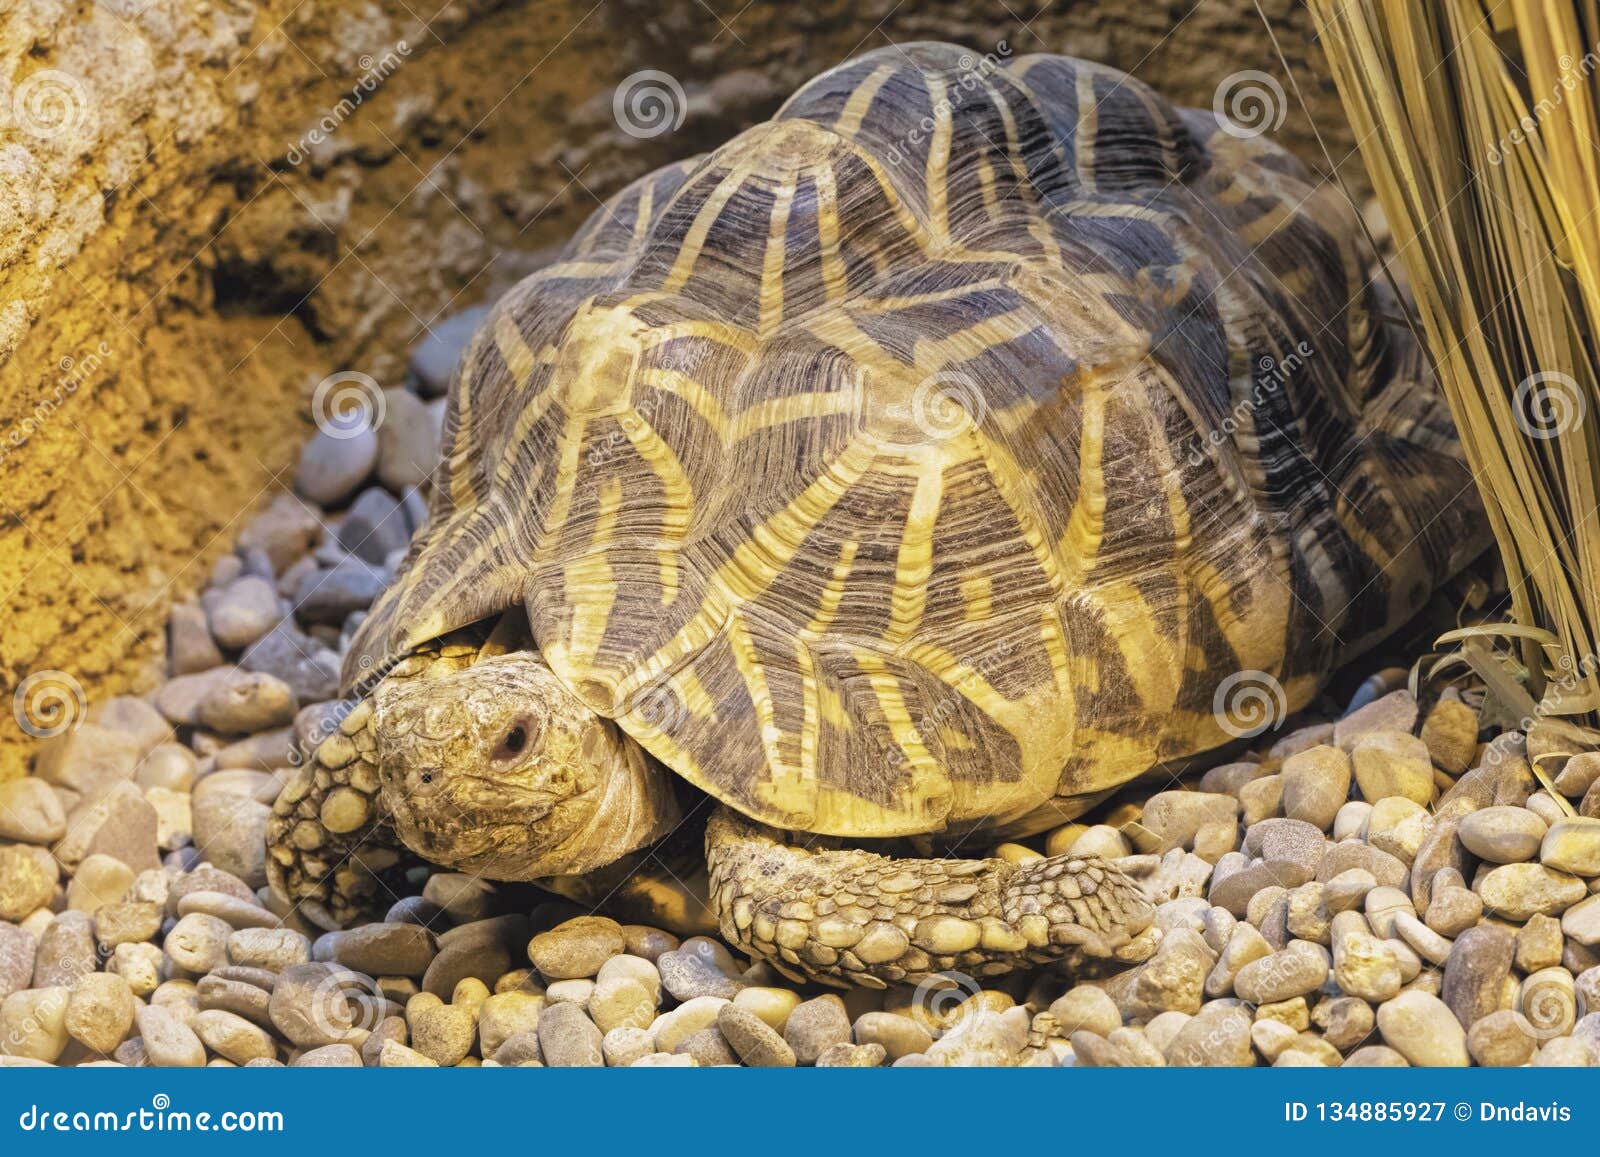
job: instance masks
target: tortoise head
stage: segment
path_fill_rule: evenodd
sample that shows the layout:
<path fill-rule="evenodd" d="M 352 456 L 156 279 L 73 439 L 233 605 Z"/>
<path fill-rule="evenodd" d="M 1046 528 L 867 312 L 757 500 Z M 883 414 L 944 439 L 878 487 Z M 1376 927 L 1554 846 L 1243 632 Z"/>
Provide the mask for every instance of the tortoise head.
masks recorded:
<path fill-rule="evenodd" d="M 502 880 L 522 880 L 592 870 L 660 838 L 679 818 L 669 775 L 610 721 L 597 715 L 572 694 L 534 650 L 488 656 L 425 678 L 387 678 L 375 691 L 373 724 L 385 803 L 401 842 L 428 861 Z"/>

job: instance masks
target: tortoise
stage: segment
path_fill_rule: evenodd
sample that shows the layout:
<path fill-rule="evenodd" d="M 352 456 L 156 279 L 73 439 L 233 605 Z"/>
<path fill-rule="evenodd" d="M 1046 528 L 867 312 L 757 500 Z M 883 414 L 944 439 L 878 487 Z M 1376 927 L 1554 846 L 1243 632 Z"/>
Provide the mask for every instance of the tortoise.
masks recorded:
<path fill-rule="evenodd" d="M 1114 953 L 1152 920 L 1152 901 L 1123 865 L 1072 852 L 1019 862 L 961 853 L 1063 824 L 1132 779 L 1227 744 L 1244 732 L 1218 697 L 1245 678 L 1270 689 L 1276 719 L 1309 703 L 1335 667 L 1397 627 L 1486 543 L 1484 521 L 1446 409 L 1413 337 L 1367 278 L 1349 206 L 1279 146 L 1168 102 L 1128 74 L 1057 54 L 983 60 L 952 44 L 924 43 L 869 52 L 811 80 L 774 114 L 709 154 L 658 169 L 608 199 L 553 262 L 499 300 L 464 352 L 451 385 L 429 515 L 391 586 L 359 625 L 344 664 L 348 712 L 277 798 L 269 831 L 271 881 L 318 922 L 336 928 L 382 904 L 385 878 L 410 855 L 495 880 L 533 881 L 597 905 L 643 905 L 669 925 L 717 925 L 729 943 L 800 978 L 881 988 L 951 970 L 987 976 L 1068 956 Z"/>

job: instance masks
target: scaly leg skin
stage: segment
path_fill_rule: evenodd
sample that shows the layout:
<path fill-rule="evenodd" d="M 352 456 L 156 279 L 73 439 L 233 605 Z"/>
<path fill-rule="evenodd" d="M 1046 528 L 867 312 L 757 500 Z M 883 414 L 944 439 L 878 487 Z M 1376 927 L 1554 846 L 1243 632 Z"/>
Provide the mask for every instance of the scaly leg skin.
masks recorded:
<path fill-rule="evenodd" d="M 277 797 L 266 829 L 267 873 L 270 886 L 313 924 L 332 931 L 381 915 L 399 893 L 390 879 L 420 861 L 401 844 L 387 821 L 375 755 L 371 698 L 358 702 L 333 733 L 320 743 Z M 476 660 L 480 651 L 476 640 L 462 632 L 446 641 L 438 641 L 406 658 L 386 675 L 386 679 L 409 679 L 456 671 Z"/>
<path fill-rule="evenodd" d="M 708 823 L 706 842 L 713 900 L 725 939 L 785 971 L 828 984 L 883 988 L 953 971 L 980 978 L 1057 960 L 1077 949 L 1090 955 L 1108 955 L 1152 923 L 1155 909 L 1136 884 L 1104 859 L 1063 855 L 1018 865 L 1001 860 L 899 859 L 855 849 L 811 851 L 784 841 L 782 835 L 721 807 Z"/>

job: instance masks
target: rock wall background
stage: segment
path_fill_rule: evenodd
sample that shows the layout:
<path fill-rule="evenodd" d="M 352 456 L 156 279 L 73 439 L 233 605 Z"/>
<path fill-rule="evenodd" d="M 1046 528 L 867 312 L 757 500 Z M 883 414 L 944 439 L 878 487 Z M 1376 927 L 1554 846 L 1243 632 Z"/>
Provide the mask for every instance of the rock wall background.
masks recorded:
<path fill-rule="evenodd" d="M 1210 108 L 1220 80 L 1247 68 L 1274 75 L 1289 94 L 1281 137 L 1319 168 L 1323 145 L 1357 183 L 1351 140 L 1300 4 L 1263 0 L 1277 49 L 1249 0 L 1019 3 L 1015 0 L 816 0 L 802 5 L 755 0 L 447 0 L 337 0 L 310 6 L 294 0 L 16 0 L 0 12 L 0 696 L 39 670 L 64 670 L 94 696 L 152 681 L 169 603 L 196 590 L 248 515 L 286 485 L 315 383 L 334 371 L 357 370 L 397 385 L 409 346 L 444 318 L 512 284 L 619 185 L 662 162 L 703 150 L 769 113 L 807 77 L 860 51 L 918 39 L 951 39 L 983 52 L 1068 52 L 1126 68 L 1181 102 Z M 617 82 L 645 68 L 670 73 L 687 93 L 687 117 L 679 129 L 643 140 L 620 130 L 611 108 Z M 33 741 L 0 713 L 0 780 L 21 773 Z"/>

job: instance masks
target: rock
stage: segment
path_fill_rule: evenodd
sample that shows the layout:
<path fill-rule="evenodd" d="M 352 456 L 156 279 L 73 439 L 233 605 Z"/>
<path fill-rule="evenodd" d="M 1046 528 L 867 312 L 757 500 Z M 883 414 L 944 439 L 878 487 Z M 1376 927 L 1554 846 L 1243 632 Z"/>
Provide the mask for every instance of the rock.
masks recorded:
<path fill-rule="evenodd" d="M 1429 712 L 1419 736 L 1427 748 L 1434 764 L 1449 775 L 1458 776 L 1471 767 L 1476 754 L 1479 725 L 1478 712 L 1457 698 L 1440 698 Z"/>
<path fill-rule="evenodd" d="M 1477 890 L 1490 914 L 1516 922 L 1522 922 L 1539 913 L 1558 916 L 1585 897 L 1586 889 L 1582 879 L 1552 870 L 1541 864 L 1517 863 L 1499 866 L 1488 872 L 1477 885 Z"/>
<path fill-rule="evenodd" d="M 171 675 L 181 676 L 198 673 L 221 665 L 226 661 L 211 635 L 206 613 L 197 603 L 187 602 L 172 605 L 169 613 L 168 630 L 168 670 Z"/>
<path fill-rule="evenodd" d="M 415 924 L 395 923 L 374 923 L 323 935 L 315 942 L 314 955 L 317 960 L 331 960 L 368 975 L 422 977 L 438 953 L 434 935 L 426 928 Z"/>
<path fill-rule="evenodd" d="M 1247 827 L 1266 819 L 1281 816 L 1283 785 L 1281 774 L 1267 774 L 1243 784 L 1238 790 L 1243 822 Z"/>
<path fill-rule="evenodd" d="M 783 1033 L 784 1039 L 792 1050 L 799 1065 L 814 1065 L 825 1050 L 835 1045 L 849 1043 L 851 1039 L 851 1024 L 844 1003 L 838 996 L 828 994 L 802 1002 L 790 1014 Z"/>
<path fill-rule="evenodd" d="M 1410 873 L 1406 864 L 1392 855 L 1359 840 L 1352 839 L 1328 846 L 1315 878 L 1325 883 L 1340 873 L 1354 869 L 1364 870 L 1371 874 L 1381 887 L 1400 888 L 1406 886 Z"/>
<path fill-rule="evenodd" d="M 1402 1055 L 1411 1065 L 1438 1067 L 1464 1067 L 1470 1064 L 1465 1030 L 1447 1005 L 1439 998 L 1417 990 L 1408 990 L 1381 1005 L 1377 1011 L 1377 1024 L 1386 1044 Z"/>
<path fill-rule="evenodd" d="M 555 1067 L 600 1067 L 604 1064 L 601 1032 L 577 1004 L 564 1003 L 548 1006 L 541 1012 L 538 1027 L 539 1042 L 546 1064 Z"/>
<path fill-rule="evenodd" d="M 379 447 L 378 476 L 382 484 L 397 494 L 428 481 L 439 456 L 439 434 L 423 400 L 404 389 L 391 388 L 384 391 L 386 402 L 384 420 L 378 428 Z"/>
<path fill-rule="evenodd" d="M 363 427 L 336 437 L 325 431 L 317 431 L 302 448 L 294 480 L 294 489 L 309 501 L 326 508 L 341 506 L 371 474 L 377 463 L 379 450 L 378 435 L 369 427 Z"/>
<path fill-rule="evenodd" d="M 382 488 L 374 487 L 362 492 L 351 507 L 338 531 L 338 541 L 350 554 L 380 567 L 391 553 L 405 550 L 409 543 L 411 532 L 401 506 L 391 494 Z"/>
<path fill-rule="evenodd" d="M 225 893 L 200 890 L 188 892 L 176 902 L 176 915 L 183 916 L 197 912 L 224 920 L 234 929 L 282 927 L 282 920 L 258 904 L 241 900 Z"/>
<path fill-rule="evenodd" d="M 1334 876 L 1326 882 L 1323 891 L 1323 903 L 1331 913 L 1360 909 L 1368 894 L 1378 886 L 1374 876 L 1364 869 L 1350 869 Z"/>
<path fill-rule="evenodd" d="M 46 782 L 38 778 L 27 777 L 0 782 L 0 839 L 35 844 L 49 844 L 66 833 L 66 814 L 57 795 Z"/>
<path fill-rule="evenodd" d="M 624 925 L 622 929 L 626 953 L 654 962 L 664 952 L 673 950 L 680 946 L 678 938 L 664 931 L 639 925 Z"/>
<path fill-rule="evenodd" d="M 610 976 L 599 980 L 588 1002 L 588 1013 L 604 1034 L 620 1027 L 646 1028 L 655 1021 L 659 1004 L 659 988 L 652 990 L 644 981 L 626 976 Z"/>
<path fill-rule="evenodd" d="M 801 1000 L 799 994 L 787 989 L 762 986 L 753 986 L 743 989 L 733 1000 L 735 1006 L 753 1013 L 781 1034 L 784 1030 L 789 1016 Z"/>
<path fill-rule="evenodd" d="M 26 930 L 9 923 L 0 923 L 0 999 L 29 987 L 34 972 L 36 951 L 38 946 L 36 938 Z"/>
<path fill-rule="evenodd" d="M 195 777 L 196 759 L 189 749 L 177 743 L 165 743 L 156 746 L 146 755 L 137 768 L 135 779 L 137 786 L 146 791 L 157 788 L 186 793 L 192 789 Z"/>
<path fill-rule="evenodd" d="M 81 872 L 80 864 L 86 857 L 97 854 L 113 857 L 136 872 L 158 866 L 158 817 L 155 809 L 132 782 L 124 782 L 115 785 L 91 802 L 86 799 L 73 808 L 68 816 L 66 835 L 53 847 L 55 857 L 63 866 Z"/>
<path fill-rule="evenodd" d="M 1435 888 L 1426 912 L 1425 921 L 1429 928 L 1443 936 L 1453 938 L 1478 923 L 1483 911 L 1483 900 L 1475 893 L 1463 887 Z"/>
<path fill-rule="evenodd" d="M 1330 1046 L 1341 1051 L 1353 1048 L 1368 1038 L 1376 1026 L 1373 1007 L 1365 1001 L 1354 997 L 1346 996 L 1319 1001 L 1311 1013 L 1312 1023 L 1322 1029 L 1324 1038 Z"/>
<path fill-rule="evenodd" d="M 281 572 L 299 557 L 312 549 L 321 538 L 322 526 L 317 513 L 291 494 L 278 494 L 264 511 L 247 524 L 238 537 L 237 547 L 242 554 L 259 549 L 266 555 L 275 572 Z"/>
<path fill-rule="evenodd" d="M 1467 1027 L 1500 1007 L 1502 995 L 1511 972 L 1515 943 L 1514 935 L 1503 927 L 1485 924 L 1465 931 L 1455 941 L 1445 967 L 1440 996 L 1462 1025 Z"/>
<path fill-rule="evenodd" d="M 1122 1016 L 1115 1003 L 1101 987 L 1088 984 L 1079 984 L 1051 1004 L 1049 1011 L 1065 1036 L 1081 1029 L 1105 1037 L 1122 1025 Z"/>
<path fill-rule="evenodd" d="M 247 734 L 287 725 L 293 721 L 298 706 L 290 687 L 278 678 L 260 671 L 236 671 L 228 677 L 215 683 L 196 706 L 196 720 L 203 726 L 222 734 Z"/>
<path fill-rule="evenodd" d="M 81 911 L 69 910 L 58 915 L 44 928 L 38 938 L 37 954 L 32 963 L 32 987 L 40 988 L 60 986 L 70 988 L 83 976 L 94 971 L 97 966 L 97 956 L 90 917 Z"/>
<path fill-rule="evenodd" d="M 420 1009 L 414 1017 L 408 1015 L 411 1037 L 411 1047 L 441 1066 L 454 1066 L 469 1054 L 475 1037 L 476 1025 L 472 1014 L 468 1009 L 452 1004 L 441 1004 L 437 1006 Z"/>
<path fill-rule="evenodd" d="M 1423 806 L 1430 804 L 1434 794 L 1433 767 L 1427 748 L 1422 740 L 1406 732 L 1383 729 L 1375 729 L 1362 736 L 1351 749 L 1351 759 L 1358 788 L 1365 799 L 1374 803 L 1389 797 L 1400 796 Z"/>
<path fill-rule="evenodd" d="M 1354 800 L 1343 805 L 1336 814 L 1331 838 L 1336 842 L 1342 842 L 1360 837 L 1365 828 L 1374 806 L 1362 800 Z"/>
<path fill-rule="evenodd" d="M 207 612 L 211 636 L 223 647 L 237 650 L 249 646 L 271 630 L 284 616 L 274 583 L 270 579 L 247 574 L 232 583 L 209 601 Z"/>
<path fill-rule="evenodd" d="M 1252 1018 L 1243 1005 L 1238 1002 L 1219 1000 L 1205 1005 L 1180 1030 L 1163 1051 L 1167 1064 L 1182 1067 L 1215 1066 L 1248 1066 L 1252 1064 L 1251 1045 Z"/>
<path fill-rule="evenodd" d="M 1488 1067 L 1517 1067 L 1528 1063 L 1533 1059 L 1539 1043 L 1530 1024 L 1520 1013 L 1509 1010 L 1498 1010 L 1476 1021 L 1468 1031 L 1467 1046 L 1472 1058 L 1480 1065 Z"/>
<path fill-rule="evenodd" d="M 1271 955 L 1273 950 L 1271 945 L 1256 928 L 1245 922 L 1233 924 L 1224 948 L 1205 982 L 1204 991 L 1210 997 L 1222 997 L 1232 993 L 1238 972 L 1247 964 Z M 1081 1026 L 1106 1036 L 1117 1026 L 1113 1024 L 1103 1029 L 1091 1024 Z M 1063 1026 L 1070 1030 L 1071 1026 L 1062 1021 Z"/>
<path fill-rule="evenodd" d="M 1200 935 L 1188 929 L 1174 929 L 1164 937 L 1155 955 L 1144 963 L 1105 981 L 1106 993 L 1114 1000 L 1125 1019 L 1148 1020 L 1161 1012 L 1176 1011 L 1192 1014 L 1199 1011 L 1203 998 L 1204 984 L 1217 959 Z"/>
<path fill-rule="evenodd" d="M 362 1055 L 350 1044 L 333 1044 L 312 1049 L 302 1053 L 292 1061 L 290 1067 L 363 1067 Z"/>
<path fill-rule="evenodd" d="M 1399 963 L 1384 943 L 1370 932 L 1364 917 L 1354 912 L 1345 912 L 1335 918 L 1333 930 L 1333 977 L 1343 993 L 1376 1003 L 1391 999 L 1399 993 L 1403 982 Z"/>
<path fill-rule="evenodd" d="M 157 988 L 160 982 L 163 957 L 161 950 L 152 943 L 123 943 L 114 948 L 107 970 L 122 976 L 128 983 L 136 996 L 147 996 Z"/>
<path fill-rule="evenodd" d="M 548 931 L 534 936 L 528 946 L 528 958 L 544 977 L 551 979 L 593 978 L 607 960 L 624 952 L 625 947 L 620 924 L 605 917 L 585 916 L 569 920 Z"/>
<path fill-rule="evenodd" d="M 1567 909 L 1560 920 L 1564 935 L 1581 945 L 1593 947 L 1600 944 L 1600 895 L 1593 895 Z"/>
<path fill-rule="evenodd" d="M 135 1020 L 144 1051 L 152 1065 L 159 1067 L 203 1067 L 206 1062 L 205 1048 L 196 1033 L 173 1013 L 159 1006 L 152 1005 L 136 1008 Z"/>
<path fill-rule="evenodd" d="M 1600 751 L 1584 751 L 1571 756 L 1555 777 L 1553 782 L 1556 789 L 1570 799 L 1581 799 L 1600 778 Z"/>
<path fill-rule="evenodd" d="M 191 1028 L 208 1049 L 240 1066 L 256 1059 L 276 1059 L 276 1048 L 271 1037 L 264 1029 L 233 1013 L 218 1009 L 198 1011 L 191 1023 Z"/>
<path fill-rule="evenodd" d="M 1531 973 L 1560 964 L 1563 950 L 1563 936 L 1561 922 L 1548 916 L 1534 915 L 1516 934 L 1516 946 L 1515 959 L 1517 968 L 1525 973 Z"/>
<path fill-rule="evenodd" d="M 1343 1067 L 1409 1067 L 1409 1062 L 1400 1053 L 1386 1045 L 1368 1045 L 1354 1051 L 1345 1059 Z"/>
<path fill-rule="evenodd" d="M 166 954 L 176 966 L 190 973 L 203 974 L 228 962 L 228 941 L 234 930 L 224 921 L 212 916 L 196 913 L 181 918 L 164 939 L 163 946 Z"/>
<path fill-rule="evenodd" d="M 437 1063 L 420 1053 L 394 1040 L 384 1040 L 380 1050 L 378 1063 L 379 1067 L 437 1067 Z"/>
<path fill-rule="evenodd" d="M 422 977 L 422 990 L 447 998 L 462 980 L 475 977 L 481 979 L 497 977 L 511 968 L 511 954 L 504 944 L 492 936 L 479 936 L 442 942 L 437 954 Z"/>
<path fill-rule="evenodd" d="M 353 1043 L 362 1027 L 380 1018 L 373 1013 L 377 1003 L 366 978 L 339 965 L 313 962 L 288 966 L 279 974 L 271 990 L 269 1013 L 272 1025 L 291 1043 L 304 1049 L 334 1043 Z"/>
<path fill-rule="evenodd" d="M 1539 860 L 1548 869 L 1583 877 L 1600 877 L 1600 818 L 1586 817 L 1567 817 L 1554 823 L 1544 836 L 1539 849 Z"/>
<path fill-rule="evenodd" d="M 244 671 L 269 675 L 288 687 L 295 702 L 305 704 L 335 699 L 339 688 L 339 657 L 334 651 L 299 631 L 292 620 L 284 619 L 253 644 L 241 656 L 239 665 Z"/>
<path fill-rule="evenodd" d="M 68 885 L 67 904 L 69 909 L 92 915 L 106 904 L 121 901 L 133 886 L 137 873 L 126 864 L 113 856 L 96 853 L 84 859 L 77 869 Z"/>
<path fill-rule="evenodd" d="M 1539 853 L 1541 842 L 1547 831 L 1546 823 L 1532 812 L 1520 807 L 1495 806 L 1482 809 L 1461 817 L 1456 834 L 1468 851 L 1482 859 L 1497 864 L 1509 864 L 1532 860 Z"/>
<path fill-rule="evenodd" d="M 1348 796 L 1352 777 L 1351 758 L 1338 748 L 1330 745 L 1319 745 L 1294 754 L 1284 761 L 1280 775 L 1283 785 L 1282 806 L 1286 817 L 1307 822 L 1323 831 L 1329 830 Z"/>
<path fill-rule="evenodd" d="M 1550 1040 L 1544 1043 L 1532 1063 L 1539 1067 L 1558 1067 L 1562 1068 L 1589 1067 L 1595 1064 L 1596 1053 L 1582 1042 L 1569 1037 Z"/>
<path fill-rule="evenodd" d="M 703 997 L 693 999 L 659 1016 L 651 1027 L 655 1047 L 658 1052 L 672 1053 L 684 1038 L 693 1033 L 714 1024 L 721 1007 L 728 1002 L 720 998 Z"/>
<path fill-rule="evenodd" d="M 602 1043 L 602 1050 L 605 1063 L 608 1067 L 626 1067 L 655 1053 L 652 1034 L 646 1029 L 624 1027 L 615 1029 L 605 1034 Z"/>
<path fill-rule="evenodd" d="M 217 868 L 245 881 L 250 887 L 263 887 L 266 882 L 264 833 L 271 813 L 271 807 L 250 797 L 218 791 L 194 796 L 192 802 L 195 842 L 201 853 Z"/>
<path fill-rule="evenodd" d="M 1329 966 L 1324 949 L 1303 941 L 1293 941 L 1284 949 L 1244 965 L 1234 980 L 1234 992 L 1242 999 L 1257 1005 L 1282 1001 L 1314 991 L 1321 986 L 1328 976 Z"/>
<path fill-rule="evenodd" d="M 1436 966 L 1445 965 L 1452 947 L 1451 941 L 1429 928 L 1414 916 L 1402 913 L 1395 918 L 1395 932 L 1423 959 Z"/>
<path fill-rule="evenodd" d="M 92 1052 L 111 1054 L 126 1036 L 133 1023 L 137 1003 L 129 986 L 122 977 L 101 971 L 83 975 L 71 989 L 64 1020 L 64 1027 L 70 1036 Z"/>
<path fill-rule="evenodd" d="M 1413 730 L 1418 712 L 1417 702 L 1408 690 L 1395 690 L 1347 714 L 1335 723 L 1333 744 L 1346 752 L 1351 752 L 1362 739 L 1371 733 L 1384 731 L 1408 734 Z"/>
<path fill-rule="evenodd" d="M 138 736 L 90 722 L 84 722 L 39 744 L 33 769 L 39 779 L 78 793 L 86 802 L 97 798 L 114 785 L 130 780 L 144 751 Z"/>
<path fill-rule="evenodd" d="M 477 1024 L 482 1056 L 498 1058 L 498 1052 L 504 1043 L 520 1033 L 536 1032 L 545 1001 L 543 997 L 529 992 L 513 991 L 493 994 L 480 1005 Z"/>
<path fill-rule="evenodd" d="M 227 940 L 227 955 L 232 964 L 277 972 L 311 960 L 311 941 L 302 932 L 288 928 L 246 928 L 231 932 Z"/>
<path fill-rule="evenodd" d="M 66 1014 L 69 1002 L 70 989 L 60 986 L 26 989 L 13 993 L 0 1002 L 0 1055 L 24 1058 L 53 1063 L 61 1056 L 70 1039 L 66 1027 Z"/>
<path fill-rule="evenodd" d="M 388 584 L 388 577 L 385 571 L 353 556 L 346 556 L 329 568 L 307 573 L 302 579 L 293 596 L 297 616 L 303 623 L 339 626 L 353 613 L 366 610 Z"/>
<path fill-rule="evenodd" d="M 1159 852 L 1175 847 L 1192 848 L 1198 829 L 1209 823 L 1233 825 L 1240 807 L 1236 799 L 1228 795 L 1188 791 L 1163 791 L 1152 796 L 1145 802 L 1141 824 L 1156 835 L 1160 842 Z"/>
<path fill-rule="evenodd" d="M 844 1067 L 877 1067 L 883 1064 L 887 1054 L 880 1044 L 858 1045 L 847 1043 L 841 1043 L 827 1047 L 816 1059 L 815 1067 L 821 1068 Z"/>
<path fill-rule="evenodd" d="M 456 365 L 473 334 L 487 319 L 490 306 L 476 304 L 429 327 L 425 336 L 410 350 L 409 369 L 417 380 L 419 391 L 424 397 L 435 398 L 445 394 Z"/>
<path fill-rule="evenodd" d="M 744 985 L 741 979 L 720 972 L 706 955 L 681 949 L 661 954 L 657 961 L 662 983 L 675 999 L 682 1001 L 699 996 L 713 996 L 731 1000 Z"/>
<path fill-rule="evenodd" d="M 35 910 L 47 906 L 55 892 L 57 875 L 45 867 L 27 848 L 4 844 L 0 849 L 0 919 L 13 922 L 22 920 Z"/>

